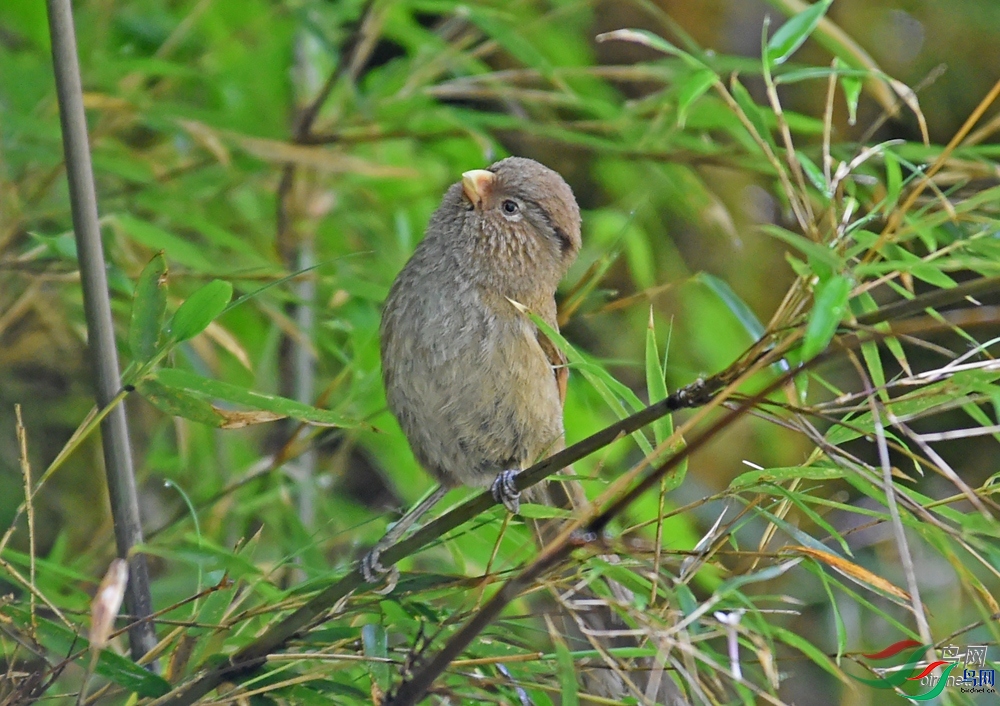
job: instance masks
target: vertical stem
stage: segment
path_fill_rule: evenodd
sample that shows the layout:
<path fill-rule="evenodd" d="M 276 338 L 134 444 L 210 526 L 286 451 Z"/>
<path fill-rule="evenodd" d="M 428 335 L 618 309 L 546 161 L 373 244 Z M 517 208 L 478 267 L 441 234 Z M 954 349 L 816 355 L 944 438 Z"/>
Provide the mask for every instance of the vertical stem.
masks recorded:
<path fill-rule="evenodd" d="M 47 0 L 54 68 L 74 229 L 79 261 L 89 344 L 95 382 L 97 404 L 101 409 L 111 404 L 121 387 L 120 376 L 98 216 L 71 5 L 70 0 Z M 125 409 L 123 404 L 117 404 L 107 415 L 101 425 L 105 466 L 118 552 L 128 562 L 130 578 L 125 597 L 126 608 L 136 621 L 129 630 L 131 654 L 136 661 L 157 644 L 155 630 L 148 618 L 152 612 L 148 573 L 145 557 L 140 554 L 130 555 L 131 549 L 143 541 Z"/>
<path fill-rule="evenodd" d="M 31 470 L 28 455 L 26 430 L 24 426 L 20 404 L 15 404 L 16 430 L 19 452 L 19 456 L 24 484 L 26 517 L 27 518 L 29 549 L 29 581 L 32 588 L 30 595 L 30 614 L 32 631 L 37 630 L 35 583 L 36 576 L 35 531 Z"/>
<path fill-rule="evenodd" d="M 301 523 L 308 529 L 312 529 L 315 522 L 315 471 L 317 460 L 315 445 L 310 443 L 297 460 L 299 487 L 298 507 Z M 306 404 L 313 404 L 315 400 L 315 359 L 310 346 L 303 342 L 295 342 L 293 349 L 295 398 Z M 313 271 L 304 274 L 298 285 L 298 302 L 294 313 L 300 334 L 305 341 L 314 341 L 315 327 L 316 285 Z M 298 266 L 299 271 L 306 271 L 315 264 L 314 245 L 312 237 L 306 237 L 299 243 Z"/>
<path fill-rule="evenodd" d="M 310 343 L 314 340 L 316 287 L 313 273 L 309 271 L 315 261 L 315 246 L 311 228 L 302 228 L 302 197 L 296 197 L 296 191 L 303 192 L 299 171 L 294 164 L 287 164 L 283 173 L 278 195 L 277 235 L 279 248 L 287 242 L 294 242 L 294 263 L 290 263 L 290 269 L 304 272 L 296 287 L 298 300 L 294 307 L 294 315 L 299 335 L 290 339 L 290 356 L 292 360 L 292 394 L 296 400 L 310 405 L 315 403 L 315 360 Z M 292 139 L 298 141 L 311 130 L 312 121 L 318 113 L 318 108 L 307 117 L 314 105 L 300 108 L 299 95 L 306 96 L 316 92 L 315 84 L 319 83 L 319 78 L 308 51 L 308 37 L 304 29 L 300 29 L 295 42 L 293 81 L 293 105 L 294 125 Z M 294 475 L 298 488 L 298 515 L 306 530 L 313 528 L 315 517 L 314 480 L 317 455 L 314 444 L 309 443 L 294 463 Z M 328 79 L 317 100 L 323 100 L 334 85 Z M 292 424 L 293 438 L 300 434 L 301 427 Z"/>

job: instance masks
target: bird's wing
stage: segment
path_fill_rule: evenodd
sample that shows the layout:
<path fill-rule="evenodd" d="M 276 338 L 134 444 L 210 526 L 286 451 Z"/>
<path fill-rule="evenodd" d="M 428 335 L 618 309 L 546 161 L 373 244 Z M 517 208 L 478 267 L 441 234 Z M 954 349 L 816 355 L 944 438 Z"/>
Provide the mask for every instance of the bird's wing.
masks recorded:
<path fill-rule="evenodd" d="M 536 333 L 538 342 L 546 356 L 553 370 L 558 388 L 561 406 L 565 404 L 569 374 L 566 355 L 544 334 L 539 329 Z"/>

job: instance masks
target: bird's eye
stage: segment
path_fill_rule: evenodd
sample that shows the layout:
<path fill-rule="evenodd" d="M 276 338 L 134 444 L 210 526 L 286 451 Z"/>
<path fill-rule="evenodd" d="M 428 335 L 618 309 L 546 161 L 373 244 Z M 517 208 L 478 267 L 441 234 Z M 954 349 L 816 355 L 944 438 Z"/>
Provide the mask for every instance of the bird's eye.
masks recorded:
<path fill-rule="evenodd" d="M 511 215 L 516 214 L 519 210 L 519 205 L 514 201 L 509 199 L 502 202 L 501 206 L 505 214 Z"/>

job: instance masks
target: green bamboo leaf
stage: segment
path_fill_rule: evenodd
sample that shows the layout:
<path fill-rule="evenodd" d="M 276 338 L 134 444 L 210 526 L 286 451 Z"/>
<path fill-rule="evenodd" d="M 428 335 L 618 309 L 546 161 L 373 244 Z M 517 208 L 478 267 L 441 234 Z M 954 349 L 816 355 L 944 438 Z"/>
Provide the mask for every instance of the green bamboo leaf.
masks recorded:
<path fill-rule="evenodd" d="M 573 517 L 573 512 L 562 508 L 546 505 L 521 502 L 519 510 L 519 515 L 524 518 L 529 519 L 567 519 Z"/>
<path fill-rule="evenodd" d="M 225 310 L 231 300 L 233 291 L 232 285 L 228 282 L 216 279 L 197 290 L 180 306 L 173 316 L 170 326 L 171 337 L 177 342 L 187 340 L 200 333 L 216 318 Z"/>
<path fill-rule="evenodd" d="M 801 563 L 801 558 L 796 558 L 791 560 L 769 566 L 758 571 L 746 574 L 738 575 L 723 582 L 716 590 L 716 595 L 724 596 L 745 585 L 769 581 L 779 576 Z"/>
<path fill-rule="evenodd" d="M 554 645 L 558 666 L 558 675 L 560 684 L 561 696 L 560 703 L 564 706 L 579 706 L 579 688 L 576 663 L 565 641 L 560 635 L 555 634 Z"/>
<path fill-rule="evenodd" d="M 833 337 L 846 312 L 851 288 L 850 280 L 838 274 L 820 285 L 815 294 L 815 302 L 807 324 L 802 349 L 802 360 L 807 361 L 825 349 Z"/>
<path fill-rule="evenodd" d="M 903 370 L 910 374 L 911 369 L 899 338 L 888 336 L 881 341 L 896 359 Z M 877 303 L 870 293 L 864 292 L 851 301 L 852 307 L 856 314 L 861 314 L 873 312 L 879 308 Z M 874 329 L 883 333 L 889 333 L 891 329 L 887 321 L 874 325 Z M 888 396 L 883 393 L 883 399 L 888 400 Z"/>
<path fill-rule="evenodd" d="M 647 392 L 650 404 L 654 404 L 668 397 L 668 392 L 665 380 L 665 372 L 661 363 L 656 338 L 655 327 L 652 307 L 650 307 L 649 320 L 646 335 L 646 346 L 645 353 Z M 665 441 L 672 432 L 671 416 L 667 415 L 651 424 L 657 446 Z"/>
<path fill-rule="evenodd" d="M 180 389 L 169 387 L 156 378 L 146 378 L 139 381 L 136 385 L 137 392 L 145 399 L 158 409 L 168 415 L 184 418 L 214 427 L 222 427 L 226 419 L 211 404 L 202 398 L 194 396 Z"/>
<path fill-rule="evenodd" d="M 469 19 L 486 34 L 495 40 L 515 58 L 527 67 L 535 68 L 547 76 L 552 74 L 552 64 L 524 34 L 521 27 L 511 21 L 511 16 L 493 10 L 469 4 L 466 8 Z"/>
<path fill-rule="evenodd" d="M 802 494 L 779 485 L 773 485 L 770 493 L 784 498 L 795 506 L 813 523 L 824 531 L 827 536 L 838 542 L 844 555 L 853 556 L 850 546 L 842 534 L 819 513 L 812 509 L 811 505 L 803 500 Z M 839 475 L 843 476 L 843 472 Z"/>
<path fill-rule="evenodd" d="M 159 251 L 150 261 L 142 271 L 137 282 L 133 299 L 128 338 L 132 357 L 139 362 L 145 362 L 151 359 L 157 351 L 159 339 L 164 324 L 166 306 L 167 267 L 163 251 Z"/>
<path fill-rule="evenodd" d="M 730 92 L 733 98 L 746 116 L 761 139 L 769 143 L 773 150 L 775 145 L 770 129 L 760 108 L 754 101 L 750 94 L 734 74 L 730 82 Z"/>
<path fill-rule="evenodd" d="M 95 672 L 129 692 L 134 692 L 142 697 L 153 698 L 161 696 L 169 691 L 171 686 L 166 680 L 127 658 L 117 654 L 108 648 L 100 652 Z M 33 620 L 37 622 L 37 638 L 52 653 L 65 655 L 88 648 L 88 642 L 80 636 L 63 625 L 42 616 L 30 617 L 15 604 L 7 604 L 4 611 L 14 613 L 21 625 L 31 624 Z"/>
<path fill-rule="evenodd" d="M 117 214 L 109 221 L 112 225 L 117 227 L 135 241 L 141 244 L 156 250 L 163 250 L 171 260 L 199 271 L 207 271 L 212 269 L 212 264 L 196 245 L 155 225 L 126 214 Z"/>
<path fill-rule="evenodd" d="M 601 366 L 588 360 L 582 355 L 555 329 L 536 314 L 519 303 L 509 300 L 513 306 L 530 318 L 548 339 L 566 355 L 568 361 L 573 369 L 578 370 L 602 397 L 619 418 L 624 418 L 633 412 L 643 409 L 645 405 L 631 389 L 616 379 Z M 649 441 L 642 433 L 637 431 L 631 435 L 646 455 L 652 454 L 653 448 Z M 631 410 L 626 409 L 622 401 L 629 403 Z"/>
<path fill-rule="evenodd" d="M 844 674 L 826 654 L 806 639 L 788 630 L 778 627 L 772 627 L 771 631 L 774 637 L 799 650 L 817 665 L 838 679 L 846 683 L 847 679 Z"/>
<path fill-rule="evenodd" d="M 709 69 L 702 69 L 695 72 L 679 89 L 677 101 L 677 121 L 678 127 L 683 128 L 685 124 L 688 110 L 692 104 L 710 88 L 719 81 L 717 74 Z"/>
<path fill-rule="evenodd" d="M 856 71 L 850 70 L 844 62 L 838 57 L 834 59 L 835 67 L 839 70 L 843 70 L 839 75 L 840 83 L 845 95 L 845 99 L 848 110 L 848 124 L 852 126 L 856 124 L 857 116 L 857 110 L 863 86 L 863 74 L 860 74 Z"/>
<path fill-rule="evenodd" d="M 882 155 L 886 172 L 886 193 L 885 202 L 888 207 L 894 207 L 898 202 L 902 186 L 902 173 L 898 157 L 891 150 L 885 150 Z"/>
<path fill-rule="evenodd" d="M 759 470 L 754 470 L 743 473 L 731 481 L 729 488 L 733 490 L 744 490 L 767 484 L 775 484 L 798 479 L 821 480 L 832 480 L 842 478 L 844 474 L 843 468 L 827 467 L 792 466 L 794 467 L 782 467 Z"/>
<path fill-rule="evenodd" d="M 737 319 L 749 336 L 751 340 L 755 341 L 763 337 L 765 333 L 765 329 L 763 325 L 743 299 L 737 295 L 725 281 L 708 273 L 702 272 L 693 277 L 695 281 L 704 285 L 723 302 L 726 307 Z"/>
<path fill-rule="evenodd" d="M 765 233 L 780 240 L 804 253 L 810 259 L 810 265 L 819 264 L 828 269 L 829 274 L 842 268 L 842 258 L 835 252 L 829 248 L 818 244 L 801 235 L 787 230 L 778 226 L 768 224 L 760 226 L 761 230 Z M 815 274 L 826 274 L 817 272 Z"/>
<path fill-rule="evenodd" d="M 157 370 L 152 378 L 166 386 L 208 400 L 218 399 L 278 415 L 321 426 L 348 428 L 358 428 L 362 425 L 332 412 L 307 405 L 284 397 L 257 392 L 243 387 L 220 381 L 202 377 L 193 373 L 175 368 Z M 220 410 L 216 410 L 228 419 L 234 417 L 237 413 Z M 231 427 L 239 424 L 226 424 Z"/>
<path fill-rule="evenodd" d="M 915 416 L 967 394 L 978 384 L 992 385 L 1000 372 L 984 370 L 971 370 L 957 373 L 948 380 L 926 386 L 918 393 L 907 394 L 893 400 L 886 408 L 898 418 L 906 418 Z M 834 425 L 826 433 L 827 443 L 838 446 L 865 435 L 863 430 L 872 428 L 873 423 L 870 412 L 866 411 L 849 420 L 851 426 Z"/>
<path fill-rule="evenodd" d="M 884 401 L 888 401 L 889 395 L 887 390 L 882 389 L 886 382 L 886 378 L 879 351 L 878 344 L 873 341 L 867 341 L 861 344 L 862 355 L 865 361 L 873 385 L 879 389 L 879 395 Z"/>
<path fill-rule="evenodd" d="M 363 626 L 361 631 L 364 654 L 374 659 L 368 663 L 368 670 L 373 680 L 383 692 L 388 691 L 390 678 L 389 665 L 385 660 L 388 656 L 387 649 L 387 631 L 381 625 L 369 623 Z"/>
<path fill-rule="evenodd" d="M 800 151 L 796 150 L 795 155 L 804 173 L 812 185 L 819 191 L 828 197 L 831 196 L 823 171 L 806 155 Z"/>
<path fill-rule="evenodd" d="M 768 42 L 765 57 L 768 66 L 775 66 L 784 63 L 805 41 L 815 29 L 831 4 L 833 0 L 819 0 L 805 10 L 790 18 L 777 30 Z"/>
<path fill-rule="evenodd" d="M 597 35 L 596 40 L 602 42 L 614 40 L 625 41 L 641 44 L 671 56 L 679 58 L 688 65 L 699 70 L 708 68 L 704 63 L 693 55 L 677 47 L 665 39 L 647 30 L 631 29 L 621 29 Z"/>

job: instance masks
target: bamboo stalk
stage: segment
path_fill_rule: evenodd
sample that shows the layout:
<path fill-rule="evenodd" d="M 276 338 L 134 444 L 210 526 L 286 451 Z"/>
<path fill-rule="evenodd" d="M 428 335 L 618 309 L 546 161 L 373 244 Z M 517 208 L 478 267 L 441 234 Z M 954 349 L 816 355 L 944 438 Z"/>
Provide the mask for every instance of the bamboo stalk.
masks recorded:
<path fill-rule="evenodd" d="M 70 0 L 47 0 L 55 77 L 74 230 L 80 269 L 85 312 L 97 403 L 102 408 L 112 403 L 121 388 L 120 374 L 99 224 L 71 5 Z M 152 611 L 147 564 L 143 554 L 131 554 L 132 548 L 143 541 L 125 408 L 120 403 L 107 414 L 101 425 L 103 451 L 118 553 L 129 565 L 129 580 L 125 597 L 126 608 L 135 620 L 129 632 L 131 653 L 136 661 L 157 643 L 155 630 L 148 618 Z"/>

